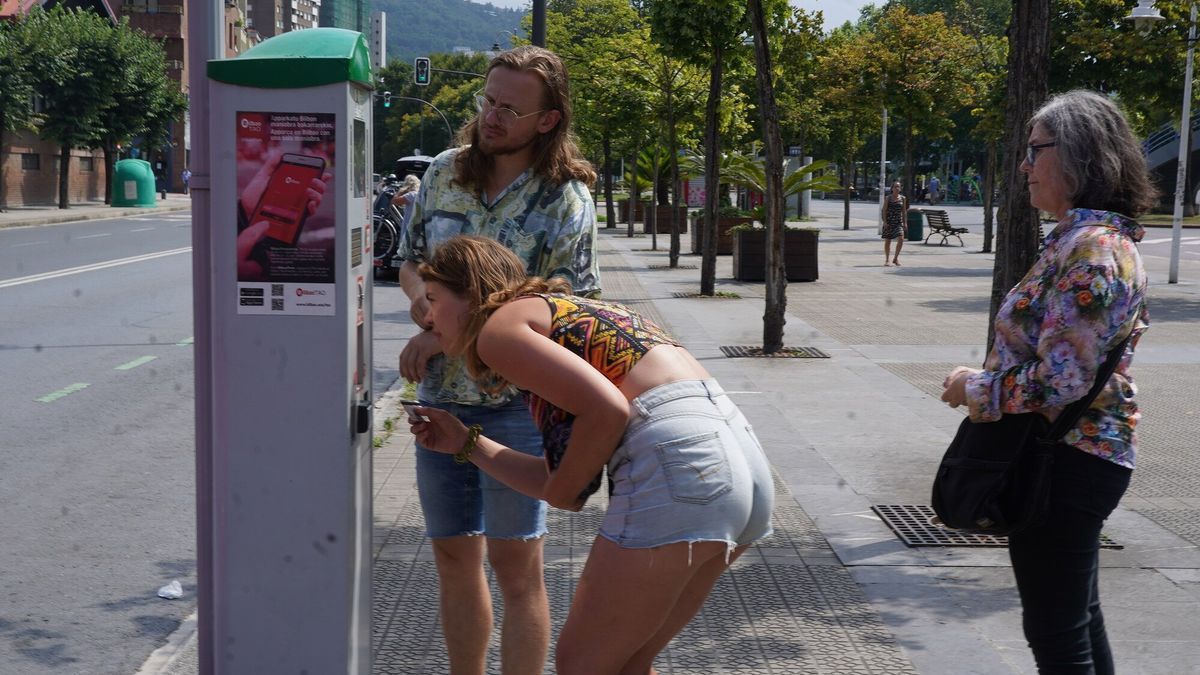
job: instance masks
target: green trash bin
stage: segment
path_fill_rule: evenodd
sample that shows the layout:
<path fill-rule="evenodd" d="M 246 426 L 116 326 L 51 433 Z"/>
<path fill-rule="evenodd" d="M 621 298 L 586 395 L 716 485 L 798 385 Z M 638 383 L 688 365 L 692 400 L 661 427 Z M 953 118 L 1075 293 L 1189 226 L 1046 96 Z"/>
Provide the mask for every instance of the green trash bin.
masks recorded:
<path fill-rule="evenodd" d="M 924 239 L 923 230 L 923 211 L 919 209 L 909 209 L 908 214 L 907 221 L 906 241 L 920 241 Z"/>
<path fill-rule="evenodd" d="M 112 181 L 112 195 L 111 206 L 116 207 L 153 207 L 156 203 L 157 194 L 154 174 L 149 162 L 141 159 L 123 159 L 115 163 Z"/>

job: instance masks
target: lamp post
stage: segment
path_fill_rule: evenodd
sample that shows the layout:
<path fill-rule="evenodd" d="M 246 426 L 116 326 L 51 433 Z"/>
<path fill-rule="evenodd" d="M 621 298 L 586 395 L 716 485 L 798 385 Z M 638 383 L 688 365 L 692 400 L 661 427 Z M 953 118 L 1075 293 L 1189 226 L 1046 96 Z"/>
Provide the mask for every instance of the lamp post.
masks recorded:
<path fill-rule="evenodd" d="M 1186 180 L 1187 163 L 1190 155 L 1190 128 L 1194 49 L 1196 33 L 1197 5 L 1192 1 L 1190 11 L 1190 19 L 1183 99 L 1179 135 L 1180 135 L 1172 231 L 1172 242 L 1168 280 L 1170 284 L 1178 283 L 1178 273 L 1182 232 L 1183 202 L 1184 194 L 1187 189 Z M 1126 18 L 1134 22 L 1136 28 L 1143 33 L 1148 32 L 1153 23 L 1164 18 L 1154 9 L 1153 0 L 1139 0 L 1137 5 Z"/>

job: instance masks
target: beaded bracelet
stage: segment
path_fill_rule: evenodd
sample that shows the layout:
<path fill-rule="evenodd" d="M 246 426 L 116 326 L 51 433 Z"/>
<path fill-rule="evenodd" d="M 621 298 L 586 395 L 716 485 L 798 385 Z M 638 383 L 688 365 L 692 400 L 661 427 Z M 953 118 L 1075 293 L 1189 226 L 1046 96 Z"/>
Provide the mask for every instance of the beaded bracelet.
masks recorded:
<path fill-rule="evenodd" d="M 453 457 L 456 464 L 465 464 L 469 462 L 472 452 L 475 450 L 477 441 L 482 431 L 481 425 L 477 424 L 473 424 L 468 427 L 468 432 L 467 439 L 459 452 L 455 453 Z"/>

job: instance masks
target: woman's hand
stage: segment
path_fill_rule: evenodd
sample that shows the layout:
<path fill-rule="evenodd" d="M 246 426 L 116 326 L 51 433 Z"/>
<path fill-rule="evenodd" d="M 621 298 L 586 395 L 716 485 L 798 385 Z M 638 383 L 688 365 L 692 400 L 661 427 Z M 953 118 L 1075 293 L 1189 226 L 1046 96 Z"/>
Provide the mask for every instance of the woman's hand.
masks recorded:
<path fill-rule="evenodd" d="M 982 371 L 973 368 L 958 366 L 945 379 L 943 383 L 944 390 L 941 399 L 953 408 L 957 407 L 966 403 L 965 385 L 968 377 Z"/>
<path fill-rule="evenodd" d="M 414 410 L 429 421 L 410 422 L 410 429 L 418 442 L 424 447 L 445 454 L 454 454 L 463 449 L 468 437 L 468 428 L 454 416 L 441 409 L 421 406 Z"/>

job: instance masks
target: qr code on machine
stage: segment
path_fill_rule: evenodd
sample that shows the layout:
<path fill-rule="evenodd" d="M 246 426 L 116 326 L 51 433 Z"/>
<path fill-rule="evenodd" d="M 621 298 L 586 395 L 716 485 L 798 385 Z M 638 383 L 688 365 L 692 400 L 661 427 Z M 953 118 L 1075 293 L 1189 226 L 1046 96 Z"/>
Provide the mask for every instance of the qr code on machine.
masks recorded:
<path fill-rule="evenodd" d="M 284 304 L 284 300 L 281 298 L 271 298 L 271 311 L 282 311 L 285 309 Z"/>
<path fill-rule="evenodd" d="M 271 284 L 271 295 L 274 297 L 282 297 L 284 294 L 284 284 Z"/>

